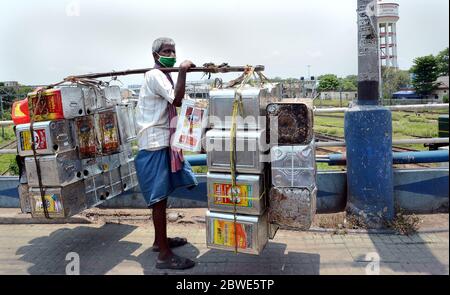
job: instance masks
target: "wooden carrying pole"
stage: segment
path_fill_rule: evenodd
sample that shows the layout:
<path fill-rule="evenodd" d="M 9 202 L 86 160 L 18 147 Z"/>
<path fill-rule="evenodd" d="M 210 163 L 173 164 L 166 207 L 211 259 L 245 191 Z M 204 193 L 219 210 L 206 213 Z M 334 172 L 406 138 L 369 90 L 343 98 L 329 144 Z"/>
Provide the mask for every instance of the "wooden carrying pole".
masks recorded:
<path fill-rule="evenodd" d="M 144 69 L 139 69 L 120 71 L 116 71 L 101 73 L 95 73 L 82 75 L 70 76 L 66 78 L 66 80 L 77 79 L 92 79 L 104 77 L 112 77 L 129 75 L 138 74 L 144 74 L 154 68 L 146 68 Z M 227 66 L 215 66 L 197 67 L 188 69 L 188 72 L 219 73 L 240 72 L 244 72 L 250 69 L 250 66 Z M 180 68 L 176 67 L 174 68 L 160 68 L 158 69 L 164 72 L 178 72 Z M 264 65 L 258 65 L 254 67 L 254 71 L 257 72 L 264 71 Z"/>

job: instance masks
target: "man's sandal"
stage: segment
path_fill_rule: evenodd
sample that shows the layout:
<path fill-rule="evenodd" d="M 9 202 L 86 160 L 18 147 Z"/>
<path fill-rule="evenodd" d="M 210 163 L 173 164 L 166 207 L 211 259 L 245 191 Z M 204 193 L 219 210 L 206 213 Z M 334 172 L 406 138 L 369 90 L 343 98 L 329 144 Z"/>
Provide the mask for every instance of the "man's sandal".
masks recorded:
<path fill-rule="evenodd" d="M 164 261 L 159 261 L 161 260 L 157 259 L 156 264 L 156 268 L 159 269 L 165 269 L 182 270 L 191 268 L 195 266 L 195 262 L 189 259 L 181 257 L 177 255 L 173 254 L 170 258 Z"/>
<path fill-rule="evenodd" d="M 187 239 L 183 238 L 176 237 L 174 238 L 168 238 L 169 249 L 170 248 L 175 248 L 183 246 L 187 244 Z M 154 252 L 158 252 L 160 251 L 159 246 L 155 245 L 152 247 L 152 251 Z"/>

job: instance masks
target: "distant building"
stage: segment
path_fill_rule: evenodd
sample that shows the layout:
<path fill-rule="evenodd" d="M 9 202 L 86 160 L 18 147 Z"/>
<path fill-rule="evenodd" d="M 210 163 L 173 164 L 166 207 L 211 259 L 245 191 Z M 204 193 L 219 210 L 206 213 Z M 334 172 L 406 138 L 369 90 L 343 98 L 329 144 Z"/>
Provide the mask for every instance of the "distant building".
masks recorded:
<path fill-rule="evenodd" d="M 352 101 L 357 99 L 357 92 L 355 91 L 345 91 L 341 92 L 337 91 L 324 91 L 320 93 L 320 99 L 325 100 L 338 100 L 342 98 L 344 100 Z"/>
<path fill-rule="evenodd" d="M 443 100 L 444 96 L 449 95 L 449 76 L 441 76 L 443 77 L 439 77 L 436 82 L 438 85 L 437 89 L 432 93 L 431 98 L 442 100 Z"/>
<path fill-rule="evenodd" d="M 19 83 L 16 81 L 4 81 L 6 82 L 1 82 L 3 83 L 5 87 L 11 87 L 16 88 L 14 87 L 19 87 Z"/>
<path fill-rule="evenodd" d="M 423 98 L 419 95 L 413 90 L 402 90 L 392 94 L 392 99 L 421 99 Z"/>
<path fill-rule="evenodd" d="M 393 94 L 392 99 L 420 99 L 431 100 L 442 101 L 445 96 L 449 94 L 449 76 L 443 76 L 438 78 L 435 82 L 437 84 L 437 88 L 429 95 L 422 96 L 416 93 L 414 88 L 410 87 L 411 88 L 404 88 L 397 92 Z"/>

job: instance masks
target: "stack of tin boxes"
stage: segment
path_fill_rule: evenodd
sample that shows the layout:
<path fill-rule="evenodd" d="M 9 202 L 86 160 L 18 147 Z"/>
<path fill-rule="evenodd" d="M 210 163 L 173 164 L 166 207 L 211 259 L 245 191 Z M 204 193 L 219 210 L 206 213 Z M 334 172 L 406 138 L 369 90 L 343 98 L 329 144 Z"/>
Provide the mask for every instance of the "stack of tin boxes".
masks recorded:
<path fill-rule="evenodd" d="M 207 233 L 207 247 L 212 248 L 233 251 L 237 248 L 237 252 L 252 254 L 260 254 L 268 240 L 268 232 L 266 179 L 264 155 L 266 150 L 265 139 L 265 109 L 269 101 L 273 100 L 277 95 L 278 88 L 270 89 L 250 88 L 242 91 L 243 113 L 237 121 L 236 142 L 236 185 L 234 193 L 238 199 L 232 200 L 232 179 L 230 165 L 230 136 L 232 124 L 231 116 L 235 94 L 235 89 L 214 90 L 210 91 L 210 110 L 209 125 L 211 129 L 206 134 L 207 162 L 208 167 L 207 184 L 209 210 L 206 215 Z"/>
<path fill-rule="evenodd" d="M 269 195 L 270 201 L 269 222 L 278 226 L 304 230 L 310 228 L 316 209 L 316 197 L 317 193 L 316 178 L 315 143 L 313 132 L 313 113 L 311 100 L 284 100 L 283 102 L 268 104 L 267 109 L 267 120 L 270 131 L 266 134 L 271 146 L 270 154 L 271 158 L 271 171 L 272 187 Z"/>
<path fill-rule="evenodd" d="M 39 106 L 36 93 L 30 93 L 27 98 L 35 111 L 33 130 L 36 146 L 37 160 L 40 170 L 46 208 L 50 217 L 69 217 L 136 186 L 137 182 L 130 142 L 135 138 L 134 118 L 132 105 L 122 105 L 120 87 L 110 86 L 102 88 L 83 86 L 63 86 L 43 92 Z M 19 190 L 24 213 L 31 211 L 32 217 L 43 217 L 44 213 L 36 163 L 33 153 L 30 127 L 29 123 L 16 126 L 16 135 L 18 139 L 18 154 L 24 158 L 25 175 L 21 177 Z"/>

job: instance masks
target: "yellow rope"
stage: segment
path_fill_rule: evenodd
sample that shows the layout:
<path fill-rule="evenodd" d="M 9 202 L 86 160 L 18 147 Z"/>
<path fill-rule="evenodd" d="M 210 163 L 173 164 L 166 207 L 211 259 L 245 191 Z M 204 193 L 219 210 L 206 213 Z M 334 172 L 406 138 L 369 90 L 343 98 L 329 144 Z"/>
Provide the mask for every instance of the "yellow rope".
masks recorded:
<path fill-rule="evenodd" d="M 232 117 L 232 124 L 230 132 L 230 168 L 231 172 L 232 186 L 230 192 L 233 203 L 234 227 L 235 253 L 237 254 L 238 250 L 237 227 L 237 199 L 238 199 L 236 183 L 236 120 L 238 115 L 243 113 L 242 93 L 241 93 L 243 86 L 247 84 L 251 78 L 254 72 L 254 68 L 250 66 L 244 74 L 244 78 L 240 85 L 236 90 L 233 104 Z"/>

